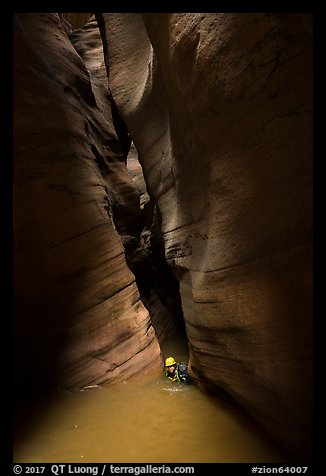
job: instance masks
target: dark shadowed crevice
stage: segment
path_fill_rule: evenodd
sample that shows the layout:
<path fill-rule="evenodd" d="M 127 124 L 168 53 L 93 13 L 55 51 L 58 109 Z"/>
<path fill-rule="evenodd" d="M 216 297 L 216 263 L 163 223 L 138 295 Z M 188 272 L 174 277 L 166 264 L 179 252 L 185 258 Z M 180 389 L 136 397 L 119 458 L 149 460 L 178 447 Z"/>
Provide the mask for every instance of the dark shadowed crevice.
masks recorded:
<path fill-rule="evenodd" d="M 130 149 L 131 143 L 132 142 L 126 125 L 119 113 L 117 107 L 113 98 L 111 96 L 111 110 L 113 122 L 122 150 L 124 156 L 126 160 Z"/>
<path fill-rule="evenodd" d="M 152 318 L 152 323 L 161 342 L 169 335 L 169 333 L 177 329 L 185 333 L 185 327 L 179 289 L 179 282 L 166 262 L 164 246 L 161 230 L 161 220 L 153 199 L 148 195 L 146 190 L 140 197 L 140 208 L 142 228 L 131 236 L 120 234 L 121 240 L 124 247 L 127 264 L 134 275 L 142 301 Z M 121 219 L 121 216 L 117 216 L 113 206 L 113 220 Z M 142 172 L 139 163 L 139 171 Z"/>
<path fill-rule="evenodd" d="M 124 247 L 126 261 L 135 278 L 142 302 L 148 310 L 158 337 L 161 343 L 173 331 L 177 329 L 185 334 L 185 329 L 179 287 L 179 282 L 173 273 L 165 258 L 164 242 L 162 236 L 160 215 L 153 199 L 148 193 L 141 165 L 138 160 L 138 155 L 127 128 L 116 106 L 112 101 L 112 117 L 118 139 L 126 161 L 126 167 L 139 194 L 138 208 L 136 212 L 138 217 L 137 227 L 128 227 L 125 221 L 130 219 L 117 204 L 112 203 L 112 217 Z"/>
<path fill-rule="evenodd" d="M 158 271 L 158 279 L 156 284 L 157 293 L 159 297 L 165 305 L 171 314 L 175 317 L 178 329 L 180 332 L 185 333 L 185 324 L 183 315 L 179 281 L 171 268 L 166 261 L 164 243 L 161 225 L 162 225 L 161 218 L 157 207 L 155 206 L 153 217 L 152 232 L 150 238 L 150 242 L 152 253 L 152 259 L 156 268 Z"/>

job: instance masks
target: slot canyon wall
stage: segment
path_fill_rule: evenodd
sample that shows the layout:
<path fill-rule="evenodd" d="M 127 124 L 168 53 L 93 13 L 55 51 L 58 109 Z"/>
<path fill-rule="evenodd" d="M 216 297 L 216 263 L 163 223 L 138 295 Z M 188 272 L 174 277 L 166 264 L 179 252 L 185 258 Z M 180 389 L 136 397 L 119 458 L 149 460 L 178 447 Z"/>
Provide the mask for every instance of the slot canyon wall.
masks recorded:
<path fill-rule="evenodd" d="M 180 279 L 183 310 L 190 350 L 190 366 L 199 386 L 213 395 L 227 394 L 239 403 L 280 443 L 294 454 L 303 456 L 311 453 L 312 397 L 312 88 L 312 17 L 308 14 L 197 13 L 129 14 L 97 14 L 98 22 L 105 40 L 111 92 L 136 146 L 150 193 L 154 198 L 161 215 L 166 257 Z"/>
<path fill-rule="evenodd" d="M 162 365 L 159 342 L 174 326 L 172 317 L 153 292 L 148 296 L 151 301 L 151 316 L 141 301 L 134 275 L 127 265 L 123 240 L 131 239 L 138 244 L 143 217 L 139 206 L 140 192 L 126 167 L 126 158 L 113 125 L 110 95 L 108 91 L 102 43 L 96 20 L 90 21 L 83 30 L 77 30 L 70 41 L 68 20 L 55 13 L 28 14 L 14 15 L 14 225 L 14 284 L 15 376 L 18 394 L 25 388 L 32 393 L 34 387 L 47 385 L 80 386 L 123 380 L 140 372 L 161 373 Z M 146 265 L 146 259 L 139 249 L 136 257 Z"/>
<path fill-rule="evenodd" d="M 196 14 L 95 14 L 103 40 L 104 54 L 96 22 L 93 18 L 80 30 L 79 19 L 54 13 L 15 15 L 14 27 L 14 282 L 16 379 L 27 386 L 49 379 L 61 385 L 78 386 L 122 380 L 145 370 L 160 374 L 162 362 L 159 343 L 174 326 L 172 317 L 152 288 L 143 290 L 131 270 L 140 262 L 148 265 L 145 243 L 149 232 L 156 227 L 157 246 L 164 245 L 166 259 L 180 281 L 180 293 L 189 346 L 191 374 L 202 389 L 215 396 L 229 396 L 253 416 L 275 440 L 295 456 L 306 458 L 311 455 L 312 393 L 312 20 L 310 14 Z M 116 108 L 130 134 L 144 172 L 148 195 L 126 166 L 128 151 L 114 126 L 111 108 Z M 156 206 L 154 222 L 146 225 L 143 204 Z"/>

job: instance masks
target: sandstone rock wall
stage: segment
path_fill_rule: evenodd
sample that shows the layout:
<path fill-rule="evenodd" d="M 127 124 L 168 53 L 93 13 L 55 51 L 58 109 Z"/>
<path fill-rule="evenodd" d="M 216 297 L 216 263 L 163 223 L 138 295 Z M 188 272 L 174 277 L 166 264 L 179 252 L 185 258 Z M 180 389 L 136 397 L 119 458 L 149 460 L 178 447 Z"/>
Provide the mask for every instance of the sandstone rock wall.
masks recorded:
<path fill-rule="evenodd" d="M 88 22 L 92 15 L 91 13 L 59 13 L 62 25 L 66 31 L 67 33 L 71 33 L 73 31 L 82 27 Z"/>
<path fill-rule="evenodd" d="M 177 315 L 180 311 L 178 307 L 179 287 L 175 290 L 175 280 L 165 261 L 163 249 L 164 245 L 160 242 L 159 251 L 152 243 L 156 236 L 152 231 L 155 214 L 155 206 L 148 195 L 137 152 L 131 141 L 128 131 L 117 110 L 110 93 L 103 53 L 103 44 L 95 17 L 82 28 L 74 31 L 69 37 L 76 50 L 83 60 L 90 76 L 92 88 L 98 105 L 109 119 L 109 124 L 113 124 L 115 128 L 113 131 L 114 141 L 110 140 L 110 150 L 108 156 L 103 156 L 96 150 L 96 155 L 101 173 L 107 185 L 107 190 L 112 211 L 112 216 L 116 229 L 120 236 L 125 252 L 127 264 L 135 276 L 138 289 L 142 301 L 149 313 L 157 337 L 161 343 L 176 326 Z M 101 129 L 102 133 L 101 142 L 106 142 L 109 132 L 105 124 Z M 169 298 L 164 297 L 168 291 Z M 164 288 L 165 294 L 159 291 Z"/>
<path fill-rule="evenodd" d="M 149 192 L 156 204 L 161 218 L 166 257 L 180 279 L 183 308 L 190 348 L 190 363 L 193 374 L 202 388 L 215 395 L 226 393 L 242 405 L 277 441 L 294 454 L 304 458 L 311 454 L 312 390 L 312 131 L 312 20 L 310 14 L 226 13 L 106 14 L 96 15 L 101 28 L 108 65 L 110 88 L 119 111 L 127 125 L 138 152 Z"/>
<path fill-rule="evenodd" d="M 74 32 L 74 39 L 79 55 L 69 40 L 58 13 L 28 14 L 15 14 L 14 25 L 14 276 L 16 382 L 20 389 L 53 383 L 72 387 L 122 380 L 143 371 L 160 373 L 162 363 L 158 341 L 148 312 L 140 300 L 134 276 L 127 266 L 123 247 L 116 227 L 134 228 L 139 220 L 136 203 L 140 195 L 126 169 L 125 160 L 112 123 L 111 109 L 100 37 L 95 20 L 85 28 L 83 37 Z M 124 211 L 124 221 L 113 222 L 114 205 Z"/>

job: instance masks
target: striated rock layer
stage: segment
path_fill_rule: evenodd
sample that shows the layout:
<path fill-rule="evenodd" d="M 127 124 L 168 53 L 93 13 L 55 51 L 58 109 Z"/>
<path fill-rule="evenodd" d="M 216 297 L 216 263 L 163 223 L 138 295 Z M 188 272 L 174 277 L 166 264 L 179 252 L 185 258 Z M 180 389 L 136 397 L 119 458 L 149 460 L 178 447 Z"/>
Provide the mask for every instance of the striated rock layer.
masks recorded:
<path fill-rule="evenodd" d="M 73 39 L 79 54 L 74 49 L 57 13 L 32 14 L 15 14 L 14 25 L 14 276 L 16 381 L 20 388 L 49 384 L 79 386 L 122 380 L 143 371 L 160 373 L 162 362 L 159 345 L 147 310 L 141 302 L 134 275 L 130 272 L 125 259 L 125 252 L 116 227 L 134 228 L 139 220 L 137 204 L 140 194 L 126 168 L 125 159 L 112 123 L 111 108 L 100 36 L 95 19 L 85 27 L 83 39 L 76 32 Z M 120 208 L 124 211 L 124 221 L 113 222 L 114 209 Z"/>
<path fill-rule="evenodd" d="M 125 253 L 128 266 L 135 276 L 138 289 L 142 301 L 149 313 L 158 340 L 162 342 L 176 326 L 176 319 L 179 309 L 173 286 L 175 279 L 167 265 L 165 259 L 152 243 L 156 234 L 152 233 L 154 214 L 154 206 L 151 202 L 146 190 L 146 186 L 136 150 L 131 141 L 125 125 L 119 115 L 107 86 L 107 74 L 104 62 L 102 40 L 95 18 L 82 28 L 73 32 L 69 37 L 76 50 L 83 60 L 90 76 L 91 84 L 98 107 L 103 111 L 111 127 L 111 132 L 105 123 L 101 128 L 102 142 L 106 143 L 110 134 L 114 137 L 113 141 L 109 139 L 109 154 L 104 156 L 95 148 L 94 144 L 90 144 L 102 176 L 107 185 L 106 189 L 109 199 L 111 212 L 115 227 L 120 236 Z M 160 290 L 163 287 L 168 290 L 172 300 L 165 299 Z M 169 286 L 164 282 L 169 279 Z M 112 122 L 115 128 L 112 133 Z M 179 298 L 178 287 L 176 296 Z"/>
<path fill-rule="evenodd" d="M 276 440 L 294 455 L 307 459 L 311 453 L 312 347 L 312 274 L 311 270 L 312 208 L 312 22 L 310 14 L 224 13 L 105 14 L 97 15 L 104 41 L 111 93 L 136 146 L 150 195 L 156 203 L 160 216 L 166 256 L 180 280 L 183 309 L 190 349 L 190 365 L 194 376 L 203 389 L 215 395 L 227 394 L 242 405 Z"/>

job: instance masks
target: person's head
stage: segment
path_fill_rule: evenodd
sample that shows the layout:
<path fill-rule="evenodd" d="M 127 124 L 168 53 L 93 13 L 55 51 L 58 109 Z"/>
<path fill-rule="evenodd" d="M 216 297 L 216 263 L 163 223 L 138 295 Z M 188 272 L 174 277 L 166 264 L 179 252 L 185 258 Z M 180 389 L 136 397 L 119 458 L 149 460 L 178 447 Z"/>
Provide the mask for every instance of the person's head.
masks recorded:
<path fill-rule="evenodd" d="M 165 367 L 169 373 L 174 373 L 176 369 L 176 362 L 174 358 L 172 357 L 168 357 L 165 361 Z"/>

